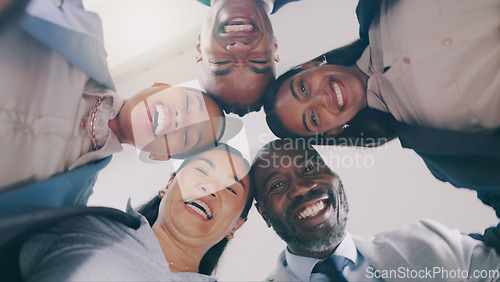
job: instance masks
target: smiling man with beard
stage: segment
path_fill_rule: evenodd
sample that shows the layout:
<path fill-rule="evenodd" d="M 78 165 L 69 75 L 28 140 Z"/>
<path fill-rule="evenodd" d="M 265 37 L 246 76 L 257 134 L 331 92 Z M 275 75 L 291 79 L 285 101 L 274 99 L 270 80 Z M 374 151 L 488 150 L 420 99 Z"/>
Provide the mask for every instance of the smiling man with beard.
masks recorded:
<path fill-rule="evenodd" d="M 262 105 L 262 98 L 268 86 L 274 79 L 275 62 L 279 61 L 277 40 L 276 41 L 268 14 L 273 10 L 273 1 L 253 0 L 211 0 L 213 1 L 199 1 L 212 7 L 203 22 L 199 39 L 196 45 L 196 61 L 200 63 L 201 69 L 201 83 L 205 91 L 218 101 L 227 113 L 231 112 L 242 116 L 249 112 L 258 111 Z"/>
<path fill-rule="evenodd" d="M 443 281 L 456 280 L 464 281 L 470 279 L 475 281 L 479 278 L 489 281 L 499 278 L 500 255 L 495 250 L 472 238 L 450 229 L 437 222 L 426 219 L 408 225 L 395 231 L 381 233 L 369 238 L 350 235 L 345 229 L 349 209 L 345 193 L 340 178 L 325 163 L 317 152 L 313 148 L 295 140 L 282 140 L 271 141 L 259 151 L 252 167 L 252 173 L 256 187 L 255 196 L 257 209 L 269 227 L 273 227 L 276 232 L 287 244 L 287 249 L 281 253 L 277 267 L 268 279 L 275 281 L 362 281 L 401 280 L 407 279 L 428 281 L 433 280 Z M 477 277 L 482 272 L 486 277 Z"/>

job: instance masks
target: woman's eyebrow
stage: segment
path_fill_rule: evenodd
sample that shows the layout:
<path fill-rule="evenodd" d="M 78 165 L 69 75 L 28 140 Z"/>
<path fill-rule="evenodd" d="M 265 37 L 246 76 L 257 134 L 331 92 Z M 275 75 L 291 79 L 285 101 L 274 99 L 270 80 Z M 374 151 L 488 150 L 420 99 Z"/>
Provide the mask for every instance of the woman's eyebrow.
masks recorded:
<path fill-rule="evenodd" d="M 240 183 L 244 190 L 246 190 L 246 187 L 243 182 L 242 179 L 237 179 L 239 178 L 233 175 L 228 175 L 228 178 L 233 180 L 239 183 Z"/>
<path fill-rule="evenodd" d="M 213 162 L 206 158 L 200 158 L 202 157 L 198 158 L 198 160 L 201 160 L 207 163 L 211 168 L 215 168 L 215 166 Z"/>
<path fill-rule="evenodd" d="M 192 148 L 192 149 L 195 148 L 201 143 L 203 135 L 203 131 L 202 130 L 198 136 L 198 138 L 195 144 Z M 208 159 L 207 161 L 209 161 Z M 213 166 L 213 163 L 212 164 Z"/>
<path fill-rule="evenodd" d="M 195 95 L 199 103 L 199 112 L 202 112 L 203 110 L 203 104 L 201 95 Z"/>
<path fill-rule="evenodd" d="M 300 99 L 296 93 L 293 86 L 294 79 L 293 78 L 290 82 L 290 83 L 289 87 L 291 92 L 293 96 L 296 100 L 300 100 Z"/>
<path fill-rule="evenodd" d="M 306 120 L 305 113 L 302 114 L 302 119 L 303 125 L 306 130 L 310 132 L 312 132 L 308 126 Z"/>

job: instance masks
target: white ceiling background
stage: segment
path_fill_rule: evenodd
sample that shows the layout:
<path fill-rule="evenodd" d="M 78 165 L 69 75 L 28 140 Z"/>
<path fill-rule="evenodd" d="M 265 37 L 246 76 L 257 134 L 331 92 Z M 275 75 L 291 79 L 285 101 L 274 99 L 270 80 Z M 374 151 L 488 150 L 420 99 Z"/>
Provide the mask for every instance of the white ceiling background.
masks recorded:
<path fill-rule="evenodd" d="M 417 155 L 409 150 L 401 149 L 399 141 L 395 140 L 378 149 L 359 149 L 324 147 L 320 151 L 333 170 L 339 174 L 344 183 L 350 205 L 349 231 L 354 234 L 369 235 L 399 227 L 410 221 L 425 217 L 435 219 L 464 232 L 481 232 L 484 228 L 499 223 L 492 209 L 483 205 L 471 191 L 455 188 L 434 178 Z M 84 7 L 99 14 L 103 22 L 105 42 L 111 72 L 120 95 L 128 97 L 155 82 L 165 82 L 175 84 L 191 81 L 195 86 L 199 71 L 194 59 L 194 46 L 202 20 L 209 8 L 193 0 L 84 0 Z M 304 0 L 286 5 L 275 15 L 271 16 L 279 46 L 281 61 L 278 65 L 278 73 L 326 51 L 350 42 L 356 38 L 358 27 L 354 12 L 357 1 Z M 124 151 L 115 155 L 110 165 L 103 170 L 88 205 L 102 205 L 124 209 L 128 198 L 132 198 L 133 205 L 137 206 L 152 198 L 167 182 L 173 169 L 173 163 L 155 164 L 142 162 L 133 147 L 124 145 Z M 237 232 L 222 259 L 216 275 L 222 281 L 251 281 L 264 279 L 274 267 L 279 253 L 286 246 L 264 223 L 253 207 L 246 224 Z M 240 134 L 228 143 L 238 148 L 250 159 L 264 143 L 274 138 L 266 126 L 263 112 L 249 114 L 243 118 L 244 127 Z"/>

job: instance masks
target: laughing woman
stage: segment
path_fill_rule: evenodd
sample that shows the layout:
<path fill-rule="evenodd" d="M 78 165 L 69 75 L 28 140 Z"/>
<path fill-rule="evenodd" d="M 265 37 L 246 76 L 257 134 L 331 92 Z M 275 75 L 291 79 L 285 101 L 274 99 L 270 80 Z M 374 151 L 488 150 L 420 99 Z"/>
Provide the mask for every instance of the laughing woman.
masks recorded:
<path fill-rule="evenodd" d="M 110 90 L 104 91 L 97 85 L 91 88 L 88 82 L 85 91 L 73 107 L 64 108 L 56 107 L 61 113 L 56 112 L 50 99 L 39 99 L 35 96 L 32 100 L 18 99 L 26 101 L 24 108 L 18 103 L 11 103 L 13 99 L 6 101 L 4 107 L 12 107 L 13 111 L 4 111 L 0 109 L 0 122 L 5 128 L 0 134 L 0 153 L 5 169 L 0 171 L 0 215 L 13 214 L 38 207 L 86 205 L 96 179 L 97 171 L 109 162 L 108 156 L 122 150 L 122 144 L 130 144 L 143 151 L 149 152 L 152 159 L 184 158 L 189 155 L 214 147 L 223 134 L 225 123 L 224 114 L 217 104 L 198 90 L 187 88 L 171 87 L 167 85 L 157 85 L 143 90 L 131 98 L 125 100 Z M 19 130 L 23 123 L 33 121 L 33 128 Z M 63 117 L 74 117 L 70 120 Z"/>
<path fill-rule="evenodd" d="M 20 256 L 20 267 L 25 280 L 75 281 L 107 280 L 120 281 L 209 281 L 213 279 L 208 276 L 212 273 L 228 241 L 232 238 L 234 233 L 245 221 L 252 202 L 252 186 L 248 175 L 249 165 L 239 152 L 225 144 L 185 160 L 177 172 L 173 175 L 165 189 L 160 191 L 158 196 L 139 209 L 141 215 L 128 206 L 126 212 L 140 220 L 140 228 L 131 228 L 117 220 L 101 216 L 85 216 L 71 217 L 54 226 L 36 234 L 23 246 Z"/>
<path fill-rule="evenodd" d="M 355 146 L 378 146 L 398 136 L 402 145 L 418 153 L 436 178 L 449 182 L 455 186 L 476 190 L 480 199 L 486 204 L 492 206 L 500 218 L 500 180 L 498 173 L 500 166 L 500 50 L 500 2 L 495 0 L 467 1 L 381 1 L 380 12 L 374 19 L 369 30 L 369 47 L 359 41 L 332 51 L 281 75 L 271 88 L 264 106 L 267 123 L 277 137 L 293 137 L 306 138 L 322 144 Z"/>

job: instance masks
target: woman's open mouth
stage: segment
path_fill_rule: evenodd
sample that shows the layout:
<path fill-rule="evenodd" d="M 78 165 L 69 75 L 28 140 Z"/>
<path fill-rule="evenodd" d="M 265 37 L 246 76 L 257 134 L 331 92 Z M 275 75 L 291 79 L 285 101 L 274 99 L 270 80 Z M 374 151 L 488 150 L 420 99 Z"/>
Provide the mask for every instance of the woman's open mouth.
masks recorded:
<path fill-rule="evenodd" d="M 330 78 L 329 85 L 332 92 L 333 99 L 337 105 L 338 109 L 342 111 L 347 103 L 347 94 L 346 94 L 344 85 L 339 81 L 336 80 L 332 78 Z"/>
<path fill-rule="evenodd" d="M 172 123 L 172 112 L 168 106 L 160 103 L 154 105 L 152 120 L 153 134 L 156 138 L 157 137 L 164 135 L 171 131 Z"/>
<path fill-rule="evenodd" d="M 197 199 L 193 200 L 188 200 L 183 203 L 200 215 L 204 218 L 208 220 L 210 220 L 213 218 L 211 209 L 210 208 L 206 203 L 200 200 Z"/>

